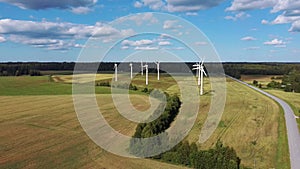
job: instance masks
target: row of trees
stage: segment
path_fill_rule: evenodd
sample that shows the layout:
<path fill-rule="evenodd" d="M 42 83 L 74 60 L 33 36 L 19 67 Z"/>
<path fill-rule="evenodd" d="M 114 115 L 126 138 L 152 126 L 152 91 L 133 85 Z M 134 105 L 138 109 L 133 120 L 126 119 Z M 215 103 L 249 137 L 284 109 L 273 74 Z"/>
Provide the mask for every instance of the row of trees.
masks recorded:
<path fill-rule="evenodd" d="M 198 169 L 218 169 L 222 168 L 227 169 L 238 169 L 242 167 L 240 165 L 241 161 L 234 149 L 229 147 L 224 146 L 221 142 L 218 141 L 215 147 L 211 149 L 207 150 L 199 150 L 197 145 L 194 143 L 190 144 L 184 141 L 185 142 L 180 142 L 174 147 L 170 150 L 161 154 L 151 157 L 154 159 L 169 163 L 191 167 Z M 161 95 L 166 95 L 167 99 L 167 103 L 159 105 L 158 109 L 154 112 L 154 116 L 158 114 L 161 109 L 165 108 L 163 113 L 160 116 L 160 117 L 153 121 L 148 123 L 141 123 L 137 125 L 135 133 L 133 137 L 136 138 L 150 138 L 153 140 L 144 140 L 132 139 L 130 145 L 129 151 L 133 154 L 140 157 L 146 156 L 146 154 L 150 154 L 162 149 L 163 147 L 167 147 L 173 140 L 169 139 L 168 134 L 162 133 L 168 129 L 176 117 L 179 111 L 181 104 L 179 97 L 175 95 L 171 96 L 166 93 L 161 92 L 157 90 L 153 90 L 151 94 L 158 99 L 164 97 Z M 159 135 L 160 133 L 160 137 L 153 137 Z"/>
<path fill-rule="evenodd" d="M 195 143 L 190 144 L 187 142 L 181 142 L 169 151 L 161 155 L 161 160 L 169 163 L 182 165 L 190 167 L 197 169 L 238 169 L 243 168 L 240 166 L 241 160 L 237 155 L 234 149 L 223 145 L 222 142 L 218 141 L 215 146 L 215 147 L 208 150 L 199 150 Z"/>

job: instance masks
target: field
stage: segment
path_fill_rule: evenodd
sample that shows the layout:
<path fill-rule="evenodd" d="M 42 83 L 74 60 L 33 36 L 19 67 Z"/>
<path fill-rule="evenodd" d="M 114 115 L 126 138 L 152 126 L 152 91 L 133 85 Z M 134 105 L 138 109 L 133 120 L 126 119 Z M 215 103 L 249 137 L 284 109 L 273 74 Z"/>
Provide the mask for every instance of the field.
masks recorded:
<path fill-rule="evenodd" d="M 1 152 L 0 165 L 6 168 L 89 168 L 142 168 L 180 168 L 180 166 L 175 166 L 148 159 L 133 159 L 123 158 L 109 153 L 101 149 L 90 140 L 83 131 L 76 117 L 72 101 L 70 84 L 52 82 L 47 75 L 40 77 L 6 77 L 0 78 L 0 103 L 0 120 L 0 148 Z M 235 149 L 242 160 L 242 164 L 252 168 L 255 161 L 257 168 L 289 168 L 288 148 L 283 115 L 278 105 L 270 99 L 236 82 L 228 80 L 227 85 L 227 94 L 226 107 L 221 121 L 216 131 L 206 143 L 199 145 L 202 150 L 212 147 L 218 139 Z M 118 114 L 112 103 L 109 93 L 110 89 L 103 87 L 96 87 L 96 91 L 103 94 L 97 96 L 99 106 L 103 112 L 104 116 L 115 129 L 129 136 L 133 134 L 136 124 L 125 119 Z M 186 139 L 190 142 L 198 142 L 200 131 L 210 106 L 210 94 L 201 97 L 201 108 L 196 122 L 192 130 Z M 149 83 L 151 87 L 160 88 L 171 93 L 176 93 L 178 89 L 171 77 L 163 76 L 161 81 L 157 83 L 155 75 L 150 75 Z M 148 98 L 137 91 L 131 95 L 131 100 L 137 109 L 144 110 L 149 107 Z M 144 86 L 144 77 L 137 76 L 133 81 L 141 90 Z M 205 91 L 209 91 L 209 82 L 206 78 L 205 85 Z M 9 87 L 11 83 L 15 87 Z M 35 95 L 33 96 L 21 96 L 23 95 Z"/>
<path fill-rule="evenodd" d="M 295 115 L 295 116 L 300 117 L 300 93 L 285 92 L 281 90 L 265 90 L 268 92 L 282 99 L 288 103 L 294 111 Z M 300 118 L 297 118 L 297 121 L 299 129 L 300 131 Z"/>
<path fill-rule="evenodd" d="M 258 83 L 263 84 L 261 85 L 265 86 L 273 80 L 278 82 L 282 82 L 281 81 L 280 79 L 272 79 L 272 77 L 279 78 L 283 76 L 273 75 L 241 75 L 241 80 L 246 82 L 250 84 L 252 84 L 254 80 L 258 81 Z"/>
<path fill-rule="evenodd" d="M 134 159 L 124 158 L 114 155 L 103 150 L 93 143 L 87 136 L 82 129 L 77 119 L 72 102 L 72 96 L 1 96 L 0 99 L 1 104 L 0 108 L 1 110 L 0 115 L 1 119 L 0 126 L 1 130 L 0 137 L 0 151 L 1 149 L 0 164 L 1 168 L 140 168 L 141 165 L 144 168 L 180 168 L 180 167 L 145 159 Z M 102 95 L 98 97 L 98 102 L 103 110 L 103 114 L 109 123 L 117 130 L 124 134 L 132 135 L 135 129 L 136 124 L 128 121 L 121 117 L 116 111 L 111 103 L 110 95 Z M 131 99 L 138 108 L 142 109 L 147 108 L 148 104 L 145 97 L 140 95 L 134 95 Z"/>

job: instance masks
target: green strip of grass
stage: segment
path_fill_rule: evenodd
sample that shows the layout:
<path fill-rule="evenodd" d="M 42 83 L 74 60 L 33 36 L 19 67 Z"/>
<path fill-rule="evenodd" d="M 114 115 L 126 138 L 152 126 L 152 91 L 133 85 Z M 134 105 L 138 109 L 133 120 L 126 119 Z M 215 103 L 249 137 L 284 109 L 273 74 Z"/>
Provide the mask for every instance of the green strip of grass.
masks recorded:
<path fill-rule="evenodd" d="M 279 106 L 280 108 L 280 112 L 278 126 L 278 144 L 276 160 L 276 168 L 285 169 L 289 169 L 291 168 L 290 165 L 289 151 L 287 135 L 286 123 L 285 122 L 284 112 L 281 106 Z"/>

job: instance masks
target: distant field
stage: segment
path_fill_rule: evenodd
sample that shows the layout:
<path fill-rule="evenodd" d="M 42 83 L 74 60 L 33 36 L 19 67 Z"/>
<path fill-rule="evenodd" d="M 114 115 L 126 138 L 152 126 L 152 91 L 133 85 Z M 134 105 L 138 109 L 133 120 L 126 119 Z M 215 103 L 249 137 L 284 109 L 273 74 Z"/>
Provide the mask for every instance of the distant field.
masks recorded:
<path fill-rule="evenodd" d="M 0 96 L 9 96 L 30 95 L 71 95 L 72 93 L 72 84 L 62 83 L 53 82 L 49 77 L 50 76 L 35 76 L 31 77 L 31 76 L 9 77 L 1 77 L 0 75 Z M 111 88 L 107 87 L 96 86 L 95 89 L 96 94 L 110 94 L 111 92 Z M 137 94 L 139 92 L 131 91 L 129 92 Z"/>
<path fill-rule="evenodd" d="M 88 168 L 96 166 L 98 168 L 141 168 L 181 168 L 151 160 L 127 159 L 110 154 L 95 145 L 84 133 L 76 117 L 72 102 L 71 92 L 72 86 L 61 81 L 58 83 L 50 81 L 48 76 L 32 77 L 27 77 L 0 77 L 0 84 L 0 111 L 0 129 L 0 150 L 5 156 L 0 156 L 0 165 L 5 164 L 5 168 L 18 168 L 22 167 L 33 168 Z M 288 145 L 286 135 L 283 115 L 276 103 L 270 99 L 236 82 L 228 80 L 227 85 L 227 93 L 226 108 L 218 128 L 213 135 L 205 144 L 199 145 L 203 149 L 211 148 L 219 138 L 224 144 L 234 148 L 242 159 L 242 164 L 252 167 L 255 159 L 257 168 L 289 168 Z M 132 135 L 136 124 L 125 119 L 117 113 L 109 97 L 110 88 L 104 87 L 96 87 L 96 92 L 103 94 L 98 96 L 98 103 L 103 111 L 106 118 L 114 128 L 124 134 Z M 197 142 L 201 128 L 204 122 L 209 108 L 211 95 L 209 94 L 210 88 L 209 81 L 205 78 L 205 90 L 207 94 L 201 97 L 201 108 L 195 125 L 186 139 L 191 142 Z M 161 81 L 157 82 L 155 74 L 149 74 L 149 88 L 159 88 L 171 93 L 177 93 L 178 89 L 173 78 L 168 76 L 162 76 Z M 131 99 L 136 107 L 143 110 L 149 106 L 146 97 L 137 92 Z M 145 87 L 145 77 L 137 76 L 132 82 L 140 88 Z M 42 96 L 2 96 L 4 95 L 44 95 Z M 96 75 L 105 80 L 109 76 Z M 64 95 L 50 96 L 55 94 L 66 94 Z"/>
<path fill-rule="evenodd" d="M 275 77 L 281 77 L 283 76 L 275 75 L 241 75 L 241 80 L 252 84 L 254 80 L 258 81 L 258 83 L 260 83 L 265 86 L 273 80 L 270 78 Z M 281 82 L 281 80 L 275 79 L 273 79 L 274 81 Z"/>
<path fill-rule="evenodd" d="M 73 106 L 71 96 L 0 96 L 0 126 L 1 130 L 0 135 L 0 149 L 1 153 L 0 160 L 0 164 L 1 168 L 47 168 L 51 169 L 56 168 L 114 168 L 112 169 L 127 168 L 140 169 L 141 167 L 150 169 L 177 168 L 183 167 L 166 164 L 156 161 L 145 159 L 132 159 L 120 157 L 107 152 L 103 150 L 93 143 L 83 131 L 77 119 Z M 105 108 L 103 114 L 109 123 L 117 130 L 124 134 L 131 135 L 135 129 L 135 123 L 130 122 L 117 113 L 111 103 L 110 95 L 102 95 L 98 97 L 98 103 Z M 149 106 L 143 96 L 132 96 L 136 106 L 140 105 Z"/>

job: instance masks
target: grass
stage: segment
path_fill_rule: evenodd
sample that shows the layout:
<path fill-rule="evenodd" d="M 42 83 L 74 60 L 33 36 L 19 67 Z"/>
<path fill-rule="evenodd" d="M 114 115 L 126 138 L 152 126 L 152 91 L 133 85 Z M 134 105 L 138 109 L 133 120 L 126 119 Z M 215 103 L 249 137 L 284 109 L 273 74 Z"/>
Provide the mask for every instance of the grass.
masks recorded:
<path fill-rule="evenodd" d="M 0 160 L 0 164 L 1 168 L 134 168 L 138 169 L 142 166 L 144 168 L 183 168 L 181 167 L 163 163 L 156 161 L 145 159 L 132 159 L 120 157 L 107 152 L 103 150 L 91 141 L 82 129 L 77 119 L 74 109 L 71 96 L 65 95 L 63 96 L 0 96 L 0 110 L 0 126 L 1 130 L 0 135 L 0 149 L 1 153 Z M 126 135 L 130 135 L 134 132 L 136 124 L 124 119 L 120 114 L 116 113 L 116 109 L 112 106 L 110 95 L 99 95 L 97 98 L 99 104 L 103 109 L 103 114 L 109 123 L 117 130 Z M 147 98 L 141 95 L 132 95 L 133 105 L 139 106 L 142 105 L 146 108 L 150 105 L 146 102 Z"/>
<path fill-rule="evenodd" d="M 288 154 L 288 146 L 284 117 L 278 105 L 272 100 L 267 97 L 236 82 L 228 80 L 227 85 L 227 93 L 226 106 L 220 123 L 217 129 L 208 141 L 200 145 L 201 149 L 207 149 L 213 146 L 219 138 L 225 145 L 232 147 L 237 151 L 238 155 L 242 160 L 242 164 L 249 167 L 254 167 L 253 162 L 256 161 L 256 168 L 289 168 L 289 157 L 285 154 Z M 206 118 L 206 113 L 208 112 L 210 105 L 210 96 L 202 96 L 201 101 L 201 108 L 196 123 L 186 139 L 190 142 L 194 142 L 198 141 L 200 130 Z M 286 167 L 278 167 L 279 164 Z"/>
<path fill-rule="evenodd" d="M 50 76 L 21 76 L 19 77 L 0 77 L 0 96 L 13 96 L 40 95 L 71 95 L 72 93 L 72 84 L 64 83 L 60 83 L 54 82 L 48 77 Z M 110 94 L 111 92 L 111 88 L 107 87 L 96 86 L 95 89 L 96 94 Z M 130 93 L 137 94 L 140 92 L 130 91 Z"/>
<path fill-rule="evenodd" d="M 61 81 L 57 83 L 49 81 L 49 76 L 35 77 L 0 77 L 0 109 L 0 129 L 0 152 L 5 155 L 0 158 L 0 165 L 6 168 L 86 168 L 141 168 L 181 168 L 181 166 L 175 166 L 150 160 L 140 159 L 129 159 L 116 156 L 101 149 L 88 138 L 82 129 L 76 117 L 73 106 L 71 94 L 72 86 Z M 224 144 L 234 148 L 242 159 L 242 164 L 251 168 L 255 159 L 257 168 L 289 168 L 288 146 L 287 141 L 284 117 L 278 105 L 270 99 L 236 82 L 228 80 L 227 85 L 227 97 L 225 111 L 222 120 L 217 129 L 206 143 L 199 145 L 203 149 L 211 148 L 219 138 Z M 104 116 L 115 129 L 126 135 L 132 136 L 136 124 L 124 119 L 115 109 L 109 94 L 111 88 L 103 87 L 96 87 L 97 93 L 103 93 L 96 98 Z M 197 142 L 203 124 L 206 118 L 206 114 L 209 110 L 211 96 L 209 92 L 201 98 L 201 107 L 196 123 L 186 139 L 190 142 Z M 161 81 L 157 82 L 155 74 L 149 74 L 149 88 L 159 88 L 170 93 L 178 93 L 178 88 L 172 77 L 161 75 Z M 148 98 L 138 92 L 130 98 L 137 109 L 144 110 L 149 107 Z M 141 89 L 145 86 L 145 77 L 137 76 L 132 82 Z M 205 78 L 205 92 L 210 91 L 209 81 Z M 109 80 L 102 76 L 97 74 L 98 80 Z M 36 95 L 34 96 L 15 96 L 17 95 Z"/>
<path fill-rule="evenodd" d="M 294 112 L 296 116 L 300 117 L 300 93 L 284 92 L 286 91 L 271 89 L 273 90 L 269 89 L 271 90 L 265 90 L 268 92 L 279 98 L 283 99 L 285 101 L 290 105 Z M 300 120 L 298 117 L 297 121 L 298 127 L 300 131 Z"/>

